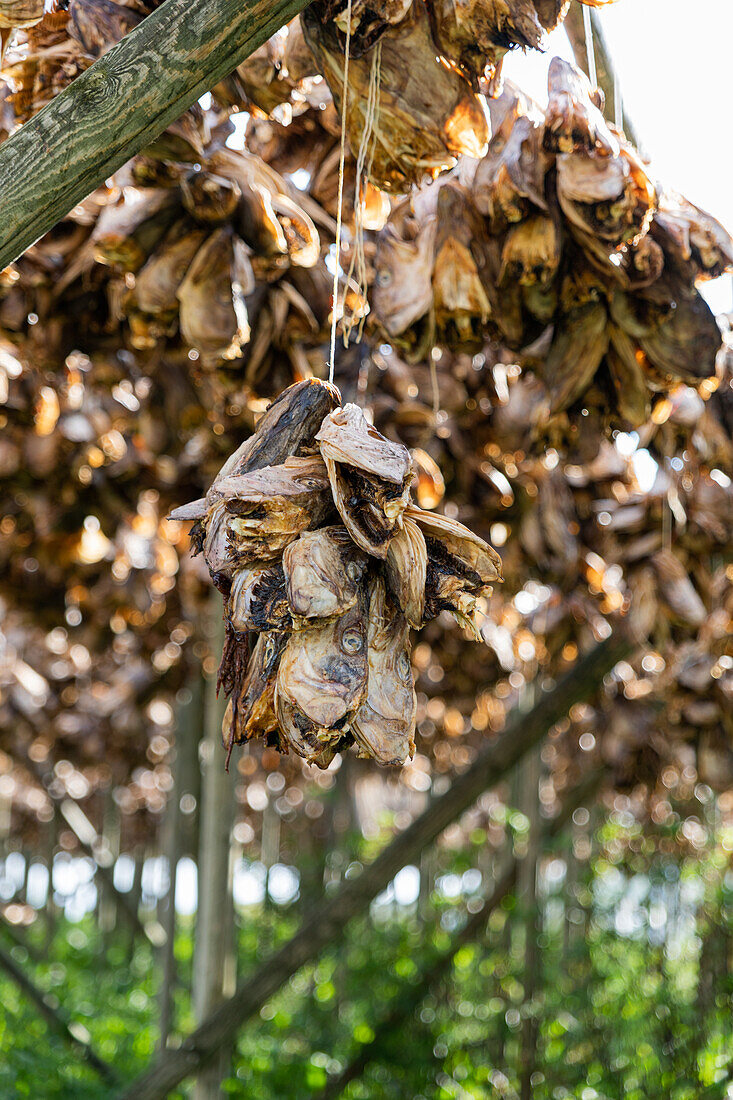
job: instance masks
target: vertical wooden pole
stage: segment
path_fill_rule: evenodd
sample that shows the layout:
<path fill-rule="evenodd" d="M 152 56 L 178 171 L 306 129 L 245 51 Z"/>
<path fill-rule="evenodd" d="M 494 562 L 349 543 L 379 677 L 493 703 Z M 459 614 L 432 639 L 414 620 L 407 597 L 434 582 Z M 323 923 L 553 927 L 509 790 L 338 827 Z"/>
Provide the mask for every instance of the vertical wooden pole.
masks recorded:
<path fill-rule="evenodd" d="M 234 974 L 232 936 L 234 927 L 230 861 L 231 835 L 234 819 L 236 766 L 227 774 L 221 740 L 221 728 L 226 702 L 223 696 L 216 698 L 216 670 L 207 674 L 204 692 L 204 736 L 200 748 L 202 779 L 202 797 L 198 870 L 198 902 L 193 981 L 193 1005 L 196 1018 L 200 1023 L 232 990 L 225 987 L 226 979 Z M 195 1100 L 215 1100 L 220 1094 L 220 1084 L 226 1074 L 232 1052 L 224 1047 L 199 1073 L 194 1094 Z M 213 591 L 206 620 L 211 653 L 217 665 L 224 642 L 224 626 L 219 595 Z"/>
<path fill-rule="evenodd" d="M 166 940 L 161 951 L 162 974 L 159 995 L 159 1017 L 160 1021 L 159 1050 L 165 1050 L 171 1032 L 175 1025 L 173 1009 L 173 995 L 176 983 L 175 948 L 176 915 L 175 901 L 178 865 L 187 850 L 187 832 L 181 802 L 186 792 L 187 771 L 192 748 L 197 749 L 201 731 L 203 712 L 203 684 L 200 674 L 191 677 L 189 686 L 181 690 L 177 703 L 176 731 L 172 765 L 173 783 L 164 826 L 163 848 L 168 868 L 168 890 L 159 907 L 159 919 L 166 933 Z"/>
<path fill-rule="evenodd" d="M 521 777 L 521 808 L 530 823 L 527 852 L 519 867 L 518 896 L 525 915 L 524 967 L 524 1015 L 522 1021 L 520 1059 L 520 1100 L 532 1100 L 532 1077 L 535 1071 L 538 1031 L 537 1007 L 535 1003 L 539 972 L 539 914 L 537 902 L 537 869 L 540 850 L 541 826 L 539 810 L 540 746 L 535 746 L 520 765 Z"/>

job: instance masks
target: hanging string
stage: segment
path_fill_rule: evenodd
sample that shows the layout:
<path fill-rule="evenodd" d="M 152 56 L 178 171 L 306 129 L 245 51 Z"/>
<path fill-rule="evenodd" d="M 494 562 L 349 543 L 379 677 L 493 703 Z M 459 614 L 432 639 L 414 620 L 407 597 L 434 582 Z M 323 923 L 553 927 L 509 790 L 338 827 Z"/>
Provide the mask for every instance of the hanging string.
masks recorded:
<path fill-rule="evenodd" d="M 381 75 L 381 39 L 373 50 L 366 109 L 356 165 L 354 200 L 355 212 L 355 233 L 351 259 L 346 281 L 347 288 L 351 283 L 355 273 L 362 307 L 360 311 L 356 342 L 360 342 L 366 318 L 366 301 L 368 286 L 366 259 L 364 247 L 364 211 L 366 204 L 366 191 L 372 168 L 376 147 L 379 113 L 379 90 Z M 341 319 L 345 346 L 347 346 L 355 323 L 355 316 L 353 312 L 350 317 Z"/>
<path fill-rule="evenodd" d="M 333 289 L 332 316 L 329 363 L 329 382 L 333 384 L 335 367 L 335 351 L 338 303 L 338 277 L 340 268 L 342 220 L 343 186 L 344 173 L 348 92 L 349 60 L 350 53 L 352 0 L 348 0 L 346 12 L 347 23 L 342 94 L 341 133 L 337 205 L 336 250 Z"/>
<path fill-rule="evenodd" d="M 614 71 L 614 119 L 616 128 L 620 131 L 623 131 L 623 101 L 621 83 L 617 68 Z"/>
<path fill-rule="evenodd" d="M 440 409 L 440 399 L 437 369 L 437 361 L 431 353 L 430 360 L 430 374 L 432 393 L 432 404 L 433 422 L 434 426 L 438 424 Z"/>
<path fill-rule="evenodd" d="M 597 77 L 595 56 L 593 32 L 590 8 L 584 3 L 583 8 L 584 31 L 586 46 L 588 72 L 590 83 L 593 88 L 597 88 Z"/>

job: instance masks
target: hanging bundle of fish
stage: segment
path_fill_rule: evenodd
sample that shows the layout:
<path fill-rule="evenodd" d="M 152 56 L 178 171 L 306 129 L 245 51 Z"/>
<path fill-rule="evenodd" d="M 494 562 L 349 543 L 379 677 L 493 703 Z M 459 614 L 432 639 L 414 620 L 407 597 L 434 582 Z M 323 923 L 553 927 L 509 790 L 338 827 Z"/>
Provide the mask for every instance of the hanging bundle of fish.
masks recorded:
<path fill-rule="evenodd" d="M 172 519 L 195 521 L 190 534 L 225 602 L 227 638 L 219 679 L 230 700 L 222 732 L 227 747 L 261 736 L 282 752 L 292 751 L 323 768 L 337 752 L 355 742 L 359 753 L 383 764 L 402 764 L 414 751 L 416 704 L 410 657 L 410 633 L 446 609 L 480 639 L 478 598 L 489 593 L 493 582 L 502 579 L 500 558 L 490 546 L 457 521 L 422 510 L 409 501 L 414 469 L 409 450 L 378 433 L 355 404 L 342 405 L 339 390 L 327 383 L 311 380 L 292 385 L 269 407 L 252 436 L 227 461 L 204 498 L 173 511 Z"/>
<path fill-rule="evenodd" d="M 717 221 L 674 192 L 659 190 L 626 137 L 603 118 L 599 96 L 582 73 L 558 57 L 549 66 L 549 103 L 545 112 L 507 81 L 502 96 L 490 101 L 493 134 L 486 156 L 476 164 L 467 162 L 397 203 L 377 242 L 371 306 L 384 334 L 393 345 L 417 361 L 435 342 L 454 351 L 477 353 L 489 337 L 520 353 L 523 361 L 541 373 L 548 391 L 551 415 L 581 404 L 608 410 L 615 425 L 636 427 L 648 420 L 652 395 L 683 383 L 696 387 L 715 375 L 722 337 L 719 328 L 696 283 L 733 269 L 733 240 Z"/>

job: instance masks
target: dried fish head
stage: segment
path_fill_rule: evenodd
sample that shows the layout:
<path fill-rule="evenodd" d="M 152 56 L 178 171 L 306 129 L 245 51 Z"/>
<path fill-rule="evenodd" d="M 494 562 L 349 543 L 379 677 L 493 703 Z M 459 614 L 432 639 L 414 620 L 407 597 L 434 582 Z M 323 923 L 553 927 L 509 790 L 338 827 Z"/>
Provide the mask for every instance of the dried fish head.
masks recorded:
<path fill-rule="evenodd" d="M 639 337 L 639 342 L 651 365 L 664 375 L 693 385 L 716 374 L 716 359 L 722 343 L 721 333 L 714 315 L 702 295 L 696 289 L 688 290 L 679 286 L 679 292 L 668 300 L 667 308 L 657 312 L 657 322 L 650 330 Z"/>
<path fill-rule="evenodd" d="M 399 524 L 408 500 L 413 471 L 409 451 L 403 445 L 391 442 L 368 423 L 360 407 L 348 403 L 326 417 L 316 437 L 328 471 L 334 502 L 349 533 L 356 544 L 367 553 L 382 558 L 386 557 L 389 541 Z"/>
<path fill-rule="evenodd" d="M 551 347 L 543 366 L 543 377 L 551 398 L 551 411 L 553 415 L 569 407 L 588 389 L 608 348 L 608 315 L 605 306 L 599 302 L 577 306 L 569 312 L 562 314 L 556 326 Z"/>
<path fill-rule="evenodd" d="M 227 618 L 234 630 L 240 633 L 251 631 L 261 632 L 268 631 L 289 632 L 292 627 L 292 620 L 286 595 L 285 578 L 282 564 L 269 562 L 257 563 L 235 570 L 227 603 Z"/>
<path fill-rule="evenodd" d="M 424 4 L 413 4 L 407 16 L 398 24 L 389 28 L 381 38 L 380 76 L 378 88 L 377 121 L 374 131 L 374 149 L 369 178 L 381 190 L 399 193 L 453 165 L 459 154 L 476 157 L 483 155 L 488 137 L 487 117 L 480 101 L 459 73 L 438 61 Z M 301 15 L 305 37 L 333 94 L 337 108 L 341 107 L 344 68 L 342 41 L 335 24 L 321 19 L 312 4 Z M 346 131 L 352 151 L 357 152 L 363 139 L 374 57 L 368 53 L 364 57 L 352 59 L 349 68 L 349 88 L 347 100 Z"/>
<path fill-rule="evenodd" d="M 448 610 L 462 625 L 467 626 L 478 639 L 481 639 L 475 617 L 477 597 L 490 592 L 492 582 L 502 581 L 501 558 L 491 546 L 457 521 L 419 509 L 410 505 L 405 517 L 414 520 L 425 538 L 428 559 L 426 573 L 425 608 L 424 617 L 427 622 L 442 610 Z"/>
<path fill-rule="evenodd" d="M 156 188 L 126 191 L 119 202 L 104 207 L 97 219 L 91 240 L 95 262 L 132 272 L 137 271 L 166 235 L 172 224 L 180 216 L 180 207 L 176 195 L 167 189 Z"/>
<path fill-rule="evenodd" d="M 570 224 L 591 235 L 617 247 L 640 239 L 647 233 L 656 205 L 656 190 L 635 155 L 626 148 L 622 148 L 618 156 L 605 157 L 579 152 L 557 156 L 557 193 L 561 208 Z"/>
<path fill-rule="evenodd" d="M 644 357 L 637 345 L 627 334 L 609 322 L 610 343 L 605 358 L 615 387 L 619 413 L 630 427 L 638 428 L 648 420 L 650 413 L 650 395 L 643 366 Z"/>
<path fill-rule="evenodd" d="M 131 10 L 130 6 L 106 0 L 71 0 L 68 6 L 70 21 L 67 27 L 67 34 L 78 42 L 88 56 L 98 58 L 129 33 L 141 20 L 141 16 Z"/>
<path fill-rule="evenodd" d="M 370 585 L 368 623 L 368 679 L 367 694 L 353 718 L 351 728 L 354 738 L 362 753 L 385 765 L 401 765 L 414 754 L 414 739 L 417 703 L 410 659 L 411 650 L 408 623 L 388 595 L 383 578 L 375 576 Z"/>
<path fill-rule="evenodd" d="M 402 527 L 391 540 L 385 561 L 385 570 L 390 589 L 407 621 L 414 629 L 419 629 L 424 625 L 426 576 L 428 559 L 425 537 L 417 523 L 408 516 L 404 516 Z"/>
<path fill-rule="evenodd" d="M 441 187 L 438 195 L 437 210 L 438 222 L 435 241 L 435 257 L 432 281 L 436 327 L 439 339 L 454 351 L 478 352 L 485 342 L 485 327 L 492 311 L 482 278 L 485 271 L 488 246 L 484 241 L 484 225 L 468 195 L 460 186 L 451 182 Z"/>
<path fill-rule="evenodd" d="M 220 362 L 239 358 L 250 336 L 245 297 L 253 287 L 254 280 L 250 263 L 243 242 L 227 227 L 214 231 L 198 251 L 177 291 L 180 308 L 180 321 L 181 333 L 190 346 L 199 350 L 204 365 L 215 365 Z"/>
<path fill-rule="evenodd" d="M 538 107 L 513 91 L 503 93 L 506 100 L 501 130 L 492 137 L 487 154 L 478 164 L 472 183 L 472 191 L 478 210 L 489 218 L 493 230 L 498 231 L 538 210 L 545 212 L 548 208 L 545 198 L 545 176 L 550 159 L 543 150 L 543 121 Z"/>
<path fill-rule="evenodd" d="M 371 293 L 371 302 L 375 315 L 390 337 L 399 337 L 431 311 L 433 300 L 432 277 L 437 220 L 433 215 L 421 221 L 411 216 L 411 199 L 405 199 L 395 209 L 385 227 L 378 235 L 375 262 L 375 278 Z"/>
<path fill-rule="evenodd" d="M 287 638 L 286 634 L 268 632 L 259 635 L 250 658 L 246 672 L 242 678 L 231 686 L 231 697 L 222 723 L 222 735 L 224 746 L 243 743 L 253 738 L 272 736 L 277 730 L 278 725 L 274 702 L 277 673 Z"/>
<path fill-rule="evenodd" d="M 164 314 L 174 319 L 178 314 L 178 302 L 177 293 L 189 267 L 205 238 L 205 230 L 192 228 L 190 224 L 182 223 L 174 228 L 136 276 L 134 288 L 130 296 L 131 305 L 144 314 L 157 315 Z"/>
<path fill-rule="evenodd" d="M 554 57 L 550 63 L 548 74 L 548 89 L 549 95 L 544 134 L 544 146 L 549 152 L 568 153 L 584 150 L 590 153 L 597 152 L 605 156 L 618 156 L 620 149 L 619 141 L 610 130 L 598 105 L 598 99 L 584 73 L 559 57 Z"/>
<path fill-rule="evenodd" d="M 662 247 L 668 260 L 687 275 L 693 274 L 695 278 L 716 278 L 733 268 L 733 240 L 723 226 L 707 212 L 695 206 L 679 194 L 665 190 L 660 197 L 651 232 Z"/>
<path fill-rule="evenodd" d="M 514 282 L 526 287 L 549 284 L 557 274 L 561 256 L 561 237 L 559 228 L 554 219 L 538 213 L 509 228 L 502 250 L 502 267 L 499 280 Z"/>
<path fill-rule="evenodd" d="M 483 76 L 493 77 L 497 67 L 508 50 L 517 47 L 543 49 L 546 35 L 532 0 L 447 0 L 428 0 L 427 4 L 434 40 L 441 54 L 462 69 L 475 84 Z"/>
<path fill-rule="evenodd" d="M 241 191 L 237 182 L 206 171 L 195 172 L 182 181 L 181 188 L 183 205 L 190 215 L 198 222 L 205 225 L 216 225 L 229 221 L 234 217 L 241 198 Z"/>
<path fill-rule="evenodd" d="M 357 605 L 340 617 L 315 623 L 296 631 L 290 636 L 281 661 L 277 679 L 275 705 L 280 727 L 289 744 L 297 754 L 315 763 L 323 749 L 340 741 L 367 690 L 367 609 L 365 592 Z"/>
<path fill-rule="evenodd" d="M 296 625 L 308 625 L 304 620 L 328 618 L 341 615 L 356 605 L 363 576 L 367 568 L 368 558 L 352 541 L 345 527 L 336 525 L 304 533 L 287 547 L 283 555 L 283 566 L 289 608 Z"/>
<path fill-rule="evenodd" d="M 245 474 L 226 477 L 215 481 L 206 499 L 210 508 L 204 554 L 211 571 L 230 575 L 237 566 L 278 557 L 286 546 L 303 531 L 316 527 L 325 518 L 332 506 L 328 476 L 323 462 L 317 456 L 309 458 L 289 458 L 280 466 L 268 467 Z"/>

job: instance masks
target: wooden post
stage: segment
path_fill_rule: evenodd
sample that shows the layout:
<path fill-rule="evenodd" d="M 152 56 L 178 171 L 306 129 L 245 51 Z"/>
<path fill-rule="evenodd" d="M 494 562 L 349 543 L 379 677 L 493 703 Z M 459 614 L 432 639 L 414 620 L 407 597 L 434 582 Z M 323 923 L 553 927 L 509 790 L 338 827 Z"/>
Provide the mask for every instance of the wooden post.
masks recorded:
<path fill-rule="evenodd" d="M 539 953 L 537 941 L 539 926 L 537 899 L 537 868 L 541 845 L 541 826 L 539 808 L 540 747 L 536 746 L 527 756 L 520 767 L 521 781 L 520 788 L 521 798 L 520 807 L 530 822 L 526 853 L 519 866 L 518 883 L 518 899 L 523 910 L 525 934 L 524 949 L 523 1005 L 524 1013 L 522 1021 L 520 1059 L 520 1100 L 532 1100 L 532 1077 L 535 1070 L 536 1050 L 538 1031 L 535 1000 L 539 968 Z"/>
<path fill-rule="evenodd" d="M 198 864 L 198 901 L 193 981 L 193 1003 L 196 1019 L 201 1023 L 222 1000 L 234 991 L 233 934 L 234 927 L 230 867 L 231 836 L 234 820 L 236 767 L 226 773 L 221 731 L 226 702 L 223 693 L 216 699 L 216 674 L 214 670 L 206 679 L 204 700 L 204 737 L 200 747 L 202 776 L 202 798 L 201 829 Z M 223 1044 L 215 1059 L 199 1073 L 194 1094 L 196 1100 L 216 1100 L 220 1094 L 220 1083 L 226 1073 L 230 1052 Z M 224 625 L 219 594 L 212 590 L 208 618 L 210 648 L 217 664 L 224 644 Z"/>
<path fill-rule="evenodd" d="M 178 863 L 185 853 L 187 838 L 181 808 L 181 800 L 186 792 L 186 773 L 192 743 L 198 747 L 203 710 L 202 683 L 200 675 L 191 676 L 191 686 L 182 690 L 178 702 L 173 767 L 173 785 L 167 810 L 164 831 L 164 852 L 167 860 L 169 881 L 167 895 L 161 902 L 159 919 L 166 935 L 166 941 L 162 948 L 162 972 L 159 996 L 159 1012 L 160 1022 L 159 1049 L 164 1051 L 175 1022 L 173 1016 L 173 991 L 176 983 L 175 962 L 175 935 L 176 923 L 175 900 Z"/>
<path fill-rule="evenodd" d="M 16 258 L 131 157 L 152 140 L 192 104 L 305 7 L 307 0 L 167 0 L 13 135 L 0 147 L 0 270 Z"/>
<path fill-rule="evenodd" d="M 632 652 L 636 644 L 624 624 L 585 655 L 553 689 L 542 693 L 529 714 L 522 710 L 510 716 L 504 730 L 454 782 L 446 793 L 432 800 L 424 813 L 406 829 L 359 875 L 345 880 L 338 893 L 314 906 L 297 933 L 256 973 L 241 984 L 234 995 L 216 1009 L 177 1049 L 166 1053 L 160 1061 L 130 1084 L 122 1095 L 127 1100 L 160 1100 L 230 1041 L 238 1031 L 289 978 L 339 936 L 346 924 L 366 907 L 404 865 L 411 862 L 487 789 L 497 784 L 574 704 L 591 697 L 611 669 Z"/>

